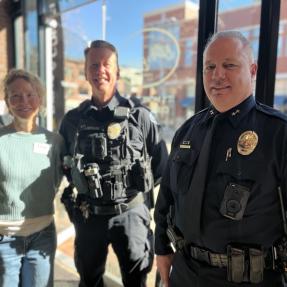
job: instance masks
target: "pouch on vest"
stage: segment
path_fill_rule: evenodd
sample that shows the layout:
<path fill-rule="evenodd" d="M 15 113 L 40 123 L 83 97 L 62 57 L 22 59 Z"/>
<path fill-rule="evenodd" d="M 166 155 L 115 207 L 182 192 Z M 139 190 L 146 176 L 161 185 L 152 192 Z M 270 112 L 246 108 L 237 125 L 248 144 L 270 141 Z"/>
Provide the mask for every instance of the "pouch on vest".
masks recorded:
<path fill-rule="evenodd" d="M 250 282 L 253 283 L 259 283 L 263 280 L 264 266 L 264 255 L 262 250 L 258 249 L 250 248 L 249 251 L 250 271 Z"/>
<path fill-rule="evenodd" d="M 81 173 L 77 166 L 73 166 L 71 169 L 71 175 L 73 183 L 75 186 L 79 194 L 80 193 L 85 194 L 89 194 L 89 189 L 87 181 L 83 173 Z"/>
<path fill-rule="evenodd" d="M 237 283 L 241 283 L 242 282 L 244 278 L 245 262 L 245 254 L 244 250 L 236 248 L 233 247 L 229 245 L 227 248 L 228 262 L 227 267 L 227 271 L 228 281 Z"/>
<path fill-rule="evenodd" d="M 135 160 L 135 164 L 132 167 L 132 172 L 133 180 L 138 190 L 143 192 L 147 192 L 153 189 L 153 176 L 151 168 L 151 163 L 149 158 L 144 161 L 142 161 L 138 159 Z"/>

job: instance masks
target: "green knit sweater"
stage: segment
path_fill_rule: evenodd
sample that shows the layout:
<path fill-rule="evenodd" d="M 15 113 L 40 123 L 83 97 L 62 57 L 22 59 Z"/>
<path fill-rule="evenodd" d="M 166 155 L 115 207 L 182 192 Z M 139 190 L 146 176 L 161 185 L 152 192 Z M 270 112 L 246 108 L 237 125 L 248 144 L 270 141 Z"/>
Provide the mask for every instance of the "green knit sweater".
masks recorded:
<path fill-rule="evenodd" d="M 38 127 L 36 131 L 32 133 L 18 132 L 7 126 L 0 129 L 0 220 L 21 220 L 25 218 L 33 218 L 54 213 L 53 201 L 62 177 L 61 166 L 61 158 L 64 152 L 64 145 L 62 137 L 55 133 L 50 132 L 43 128 Z"/>

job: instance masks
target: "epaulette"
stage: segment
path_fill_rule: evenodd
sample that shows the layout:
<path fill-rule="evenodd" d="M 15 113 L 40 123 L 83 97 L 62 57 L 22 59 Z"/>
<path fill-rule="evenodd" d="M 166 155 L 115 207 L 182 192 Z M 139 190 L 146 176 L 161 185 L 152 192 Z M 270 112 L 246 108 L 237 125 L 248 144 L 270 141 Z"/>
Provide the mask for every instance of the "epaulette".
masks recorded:
<path fill-rule="evenodd" d="M 257 110 L 261 112 L 270 116 L 278 118 L 284 121 L 287 121 L 287 115 L 286 115 L 278 110 L 275 109 L 271 107 L 256 101 L 256 106 L 255 106 Z"/>

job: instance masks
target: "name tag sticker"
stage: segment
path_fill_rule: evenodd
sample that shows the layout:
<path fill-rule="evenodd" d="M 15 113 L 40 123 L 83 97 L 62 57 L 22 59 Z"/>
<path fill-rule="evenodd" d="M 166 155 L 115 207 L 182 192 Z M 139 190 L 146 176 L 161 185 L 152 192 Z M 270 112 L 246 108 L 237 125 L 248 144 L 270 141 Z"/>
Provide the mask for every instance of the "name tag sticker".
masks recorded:
<path fill-rule="evenodd" d="M 43 154 L 43 155 L 47 155 L 51 147 L 51 145 L 50 144 L 42 143 L 34 143 L 33 150 L 34 153 Z"/>

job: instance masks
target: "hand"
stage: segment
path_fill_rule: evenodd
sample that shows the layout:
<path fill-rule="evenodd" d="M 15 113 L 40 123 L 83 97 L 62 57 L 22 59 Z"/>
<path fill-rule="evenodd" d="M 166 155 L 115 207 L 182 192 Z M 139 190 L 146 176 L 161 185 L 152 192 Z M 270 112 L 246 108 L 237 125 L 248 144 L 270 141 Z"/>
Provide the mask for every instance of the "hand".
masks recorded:
<path fill-rule="evenodd" d="M 169 287 L 169 276 L 173 258 L 174 254 L 170 254 L 168 255 L 157 255 L 156 259 L 158 271 L 159 271 L 161 278 L 164 287 Z"/>

